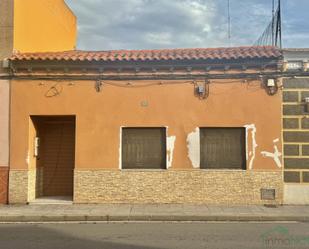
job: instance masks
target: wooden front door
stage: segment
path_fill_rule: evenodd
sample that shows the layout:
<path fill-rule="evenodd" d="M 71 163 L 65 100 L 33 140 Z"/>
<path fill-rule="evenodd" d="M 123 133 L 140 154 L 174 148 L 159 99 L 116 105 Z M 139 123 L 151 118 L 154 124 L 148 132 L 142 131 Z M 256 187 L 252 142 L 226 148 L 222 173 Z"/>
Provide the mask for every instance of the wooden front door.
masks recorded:
<path fill-rule="evenodd" d="M 71 120 L 68 118 L 50 118 L 43 121 L 40 130 L 40 163 L 43 168 L 43 196 L 73 196 L 73 179 L 75 159 L 75 119 Z"/>

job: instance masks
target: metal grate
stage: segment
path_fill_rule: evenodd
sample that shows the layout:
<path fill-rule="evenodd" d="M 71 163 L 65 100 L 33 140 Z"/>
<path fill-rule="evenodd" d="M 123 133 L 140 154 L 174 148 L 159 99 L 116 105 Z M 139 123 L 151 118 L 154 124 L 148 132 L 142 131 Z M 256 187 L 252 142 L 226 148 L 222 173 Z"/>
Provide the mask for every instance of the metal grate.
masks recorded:
<path fill-rule="evenodd" d="M 275 189 L 262 189 L 260 190 L 261 192 L 261 200 L 275 200 Z"/>
<path fill-rule="evenodd" d="M 122 169 L 166 169 L 166 128 L 123 128 L 122 133 Z"/>
<path fill-rule="evenodd" d="M 200 128 L 200 145 L 201 155 L 200 168 L 207 169 L 246 169 L 245 146 L 245 128 Z"/>

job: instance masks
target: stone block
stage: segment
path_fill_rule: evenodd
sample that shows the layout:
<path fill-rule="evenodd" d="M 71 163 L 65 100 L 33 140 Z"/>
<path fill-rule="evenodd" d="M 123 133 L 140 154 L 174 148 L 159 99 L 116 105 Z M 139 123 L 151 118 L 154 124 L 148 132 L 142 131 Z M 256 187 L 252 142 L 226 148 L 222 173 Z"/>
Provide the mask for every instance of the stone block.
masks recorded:
<path fill-rule="evenodd" d="M 299 145 L 284 145 L 284 154 L 287 155 L 291 156 L 295 156 L 299 155 Z"/>
<path fill-rule="evenodd" d="M 297 102 L 299 101 L 298 96 L 298 92 L 296 91 L 284 91 L 283 94 L 283 102 Z"/>
<path fill-rule="evenodd" d="M 285 158 L 284 160 L 284 164 L 286 169 L 309 169 L 309 158 Z"/>
<path fill-rule="evenodd" d="M 283 128 L 286 129 L 298 129 L 299 127 L 299 122 L 297 118 L 284 118 L 283 121 Z"/>
<path fill-rule="evenodd" d="M 296 172 L 292 171 L 294 172 L 289 171 L 285 171 L 284 174 L 284 182 L 291 183 L 299 183 L 300 181 L 300 172 Z"/>
<path fill-rule="evenodd" d="M 284 131 L 283 134 L 284 142 L 309 142 L 309 132 L 305 132 L 289 131 Z"/>

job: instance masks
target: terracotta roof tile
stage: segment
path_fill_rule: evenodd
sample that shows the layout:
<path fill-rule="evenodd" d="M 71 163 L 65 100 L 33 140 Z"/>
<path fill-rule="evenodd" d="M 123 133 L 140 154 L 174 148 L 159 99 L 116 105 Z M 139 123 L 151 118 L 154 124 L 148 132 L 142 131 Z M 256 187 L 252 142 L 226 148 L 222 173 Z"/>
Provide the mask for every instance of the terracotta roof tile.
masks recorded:
<path fill-rule="evenodd" d="M 241 47 L 219 48 L 204 48 L 182 49 L 143 50 L 122 50 L 100 51 L 85 51 L 77 50 L 58 52 L 23 53 L 16 53 L 9 59 L 16 62 L 21 60 L 26 61 L 38 60 L 43 61 L 104 61 L 108 62 L 113 61 L 148 61 L 171 60 L 222 60 L 245 59 L 262 59 L 281 58 L 282 54 L 278 48 L 269 46 L 256 46 L 252 47 Z"/>

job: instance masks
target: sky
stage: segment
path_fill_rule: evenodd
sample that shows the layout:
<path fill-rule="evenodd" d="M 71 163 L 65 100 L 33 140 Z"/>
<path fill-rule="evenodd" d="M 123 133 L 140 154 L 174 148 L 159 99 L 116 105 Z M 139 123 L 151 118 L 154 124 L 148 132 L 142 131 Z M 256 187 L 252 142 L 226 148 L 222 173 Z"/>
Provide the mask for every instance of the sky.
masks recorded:
<path fill-rule="evenodd" d="M 190 48 L 239 46 L 252 45 L 262 33 L 271 20 L 272 10 L 272 0 L 230 0 L 231 26 L 231 40 L 228 39 L 227 0 L 65 0 L 78 18 L 78 49 L 89 50 L 134 49 Z M 309 47 L 309 26 L 307 22 L 309 14 L 309 0 L 282 0 L 282 13 L 283 25 L 282 29 L 283 39 L 283 46 L 287 48 L 298 47 Z"/>

